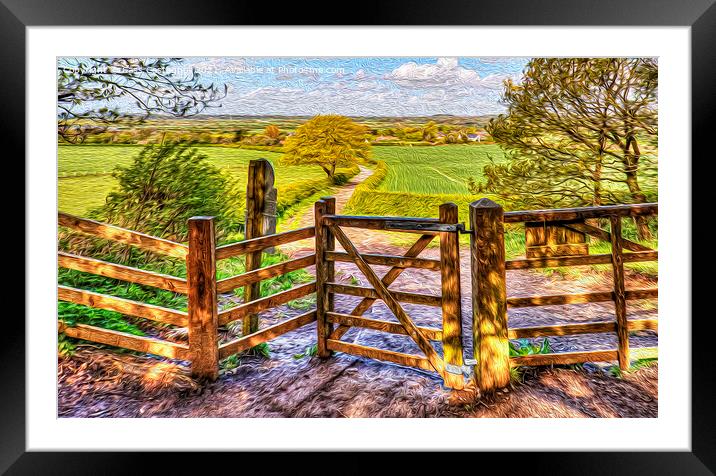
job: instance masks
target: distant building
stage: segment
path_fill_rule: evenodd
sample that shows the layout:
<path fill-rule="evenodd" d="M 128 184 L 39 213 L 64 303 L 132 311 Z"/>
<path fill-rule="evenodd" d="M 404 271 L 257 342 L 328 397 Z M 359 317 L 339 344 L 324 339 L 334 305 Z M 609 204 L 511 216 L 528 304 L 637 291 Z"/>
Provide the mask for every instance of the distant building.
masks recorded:
<path fill-rule="evenodd" d="M 479 133 L 476 133 L 472 134 L 468 134 L 467 137 L 468 141 L 479 142 L 481 142 L 481 140 L 484 136 L 484 134 Z"/>

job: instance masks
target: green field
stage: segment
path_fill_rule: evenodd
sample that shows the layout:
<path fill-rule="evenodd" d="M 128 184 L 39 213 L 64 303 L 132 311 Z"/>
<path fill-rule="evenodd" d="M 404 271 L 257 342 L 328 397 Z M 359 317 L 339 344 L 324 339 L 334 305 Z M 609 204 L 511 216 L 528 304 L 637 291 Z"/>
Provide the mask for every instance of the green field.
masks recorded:
<path fill-rule="evenodd" d="M 140 152 L 143 146 L 123 145 L 65 145 L 58 147 L 58 194 L 59 210 L 78 215 L 84 215 L 90 210 L 104 203 L 105 196 L 116 186 L 116 181 L 111 175 L 113 168 L 118 165 L 125 166 L 131 163 L 132 159 Z M 245 183 L 249 161 L 253 159 L 264 158 L 272 162 L 276 171 L 276 185 L 280 189 L 304 183 L 313 186 L 318 182 L 325 180 L 328 186 L 325 174 L 320 168 L 309 166 L 282 166 L 278 163 L 281 153 L 240 149 L 235 147 L 197 146 L 198 151 L 208 156 L 210 161 L 220 168 L 226 170 L 241 183 Z"/>
<path fill-rule="evenodd" d="M 469 177 L 481 179 L 483 166 L 489 163 L 489 157 L 500 161 L 504 156 L 498 145 L 467 145 L 457 144 L 451 145 L 423 147 L 401 146 L 373 147 L 373 157 L 377 160 L 383 160 L 388 166 L 388 174 L 376 190 L 395 192 L 409 192 L 419 194 L 468 194 L 466 182 Z"/>

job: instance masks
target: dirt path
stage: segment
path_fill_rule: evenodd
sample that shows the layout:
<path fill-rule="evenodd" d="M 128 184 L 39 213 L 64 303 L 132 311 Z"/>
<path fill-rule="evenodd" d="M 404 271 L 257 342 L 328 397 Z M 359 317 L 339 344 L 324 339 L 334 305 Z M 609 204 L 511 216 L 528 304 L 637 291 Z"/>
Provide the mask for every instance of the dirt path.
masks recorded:
<path fill-rule="evenodd" d="M 223 371 L 219 381 L 202 388 L 180 373 L 166 373 L 167 364 L 157 359 L 124 356 L 122 361 L 145 367 L 159 367 L 163 372 L 129 372 L 105 351 L 83 350 L 73 358 L 60 360 L 59 415 L 70 417 L 128 417 L 147 416 L 170 417 L 594 417 L 657 417 L 657 366 L 648 367 L 620 378 L 608 375 L 601 366 L 586 364 L 583 369 L 532 369 L 523 375 L 524 382 L 505 392 L 481 400 L 479 404 L 455 402 L 435 374 L 338 353 L 328 360 L 300 355 L 315 342 L 315 325 L 310 325 L 270 341 L 271 357 L 243 356 L 235 369 Z M 508 271 L 508 296 L 517 296 L 610 290 L 611 275 L 585 270 L 576 280 L 529 270 Z M 517 309 L 509 311 L 510 327 L 614 320 L 612 303 L 593 304 Z M 417 347 L 407 336 L 386 334 L 364 329 L 351 329 L 343 340 L 391 350 L 419 354 Z M 555 352 L 616 348 L 615 334 L 591 334 L 549 338 Z M 438 272 L 412 269 L 406 270 L 391 288 L 438 295 L 440 291 Z M 388 254 L 403 254 L 406 248 L 394 245 L 385 233 L 353 229 L 345 230 L 360 250 Z M 461 280 L 464 342 L 467 356 L 471 356 L 469 254 L 461 249 Z M 432 308 L 406 304 L 405 309 L 417 324 L 440 327 L 440 314 Z M 352 263 L 336 263 L 336 280 L 341 282 L 367 285 L 366 280 Z M 629 318 L 656 318 L 657 312 L 654 301 L 629 301 Z M 339 214 L 358 183 L 371 175 L 370 169 L 365 169 L 335 194 Z M 261 327 L 269 326 L 304 311 L 282 306 L 261 315 Z M 649 347 L 657 345 L 657 334 L 648 330 L 632 333 L 630 340 L 632 347 Z M 656 286 L 656 281 L 628 272 L 628 290 Z M 366 313 L 366 317 L 397 321 L 380 301 Z M 336 311 L 348 313 L 360 299 L 349 296 L 336 296 Z M 311 239 L 281 250 L 296 256 L 313 250 Z M 314 212 L 310 209 L 296 217 L 293 228 L 312 225 Z M 438 250 L 429 247 L 421 256 L 438 258 Z M 373 267 L 380 276 L 389 268 Z"/>

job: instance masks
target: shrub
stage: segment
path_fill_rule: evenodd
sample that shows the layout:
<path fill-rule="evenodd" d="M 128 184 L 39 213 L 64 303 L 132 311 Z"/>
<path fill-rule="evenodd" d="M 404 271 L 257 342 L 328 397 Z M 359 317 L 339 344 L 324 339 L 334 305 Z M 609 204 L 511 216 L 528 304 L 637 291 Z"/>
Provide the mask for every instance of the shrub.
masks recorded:
<path fill-rule="evenodd" d="M 216 216 L 218 234 L 238 227 L 239 218 L 232 214 L 233 202 L 232 197 L 236 196 L 236 185 L 230 177 L 208 162 L 207 157 L 189 146 L 176 144 L 151 145 L 144 148 L 129 166 L 116 168 L 112 175 L 118 180 L 119 190 L 109 193 L 105 205 L 92 212 L 94 218 L 134 230 L 176 241 L 187 241 L 187 220 L 193 216 Z"/>

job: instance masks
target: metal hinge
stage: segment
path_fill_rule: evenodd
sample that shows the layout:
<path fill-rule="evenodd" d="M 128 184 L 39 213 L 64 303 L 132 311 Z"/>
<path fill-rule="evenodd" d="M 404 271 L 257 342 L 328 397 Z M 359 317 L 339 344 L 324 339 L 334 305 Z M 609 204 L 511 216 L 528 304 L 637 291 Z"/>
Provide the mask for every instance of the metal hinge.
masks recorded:
<path fill-rule="evenodd" d="M 472 232 L 473 231 L 466 228 L 464 223 L 459 223 L 458 226 L 457 231 L 461 234 L 471 234 Z"/>

